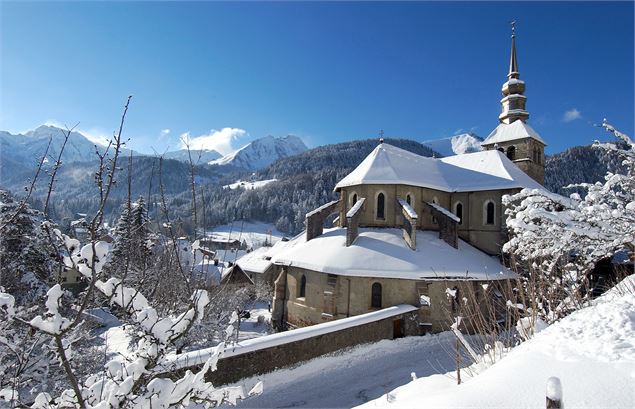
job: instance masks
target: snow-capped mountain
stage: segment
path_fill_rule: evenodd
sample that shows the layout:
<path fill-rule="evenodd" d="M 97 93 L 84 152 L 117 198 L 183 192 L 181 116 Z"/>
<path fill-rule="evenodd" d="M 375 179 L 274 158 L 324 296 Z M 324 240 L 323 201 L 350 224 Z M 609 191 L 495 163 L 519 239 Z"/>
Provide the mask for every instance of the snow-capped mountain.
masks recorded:
<path fill-rule="evenodd" d="M 477 152 L 482 150 L 480 144 L 483 140 L 482 138 L 473 133 L 465 133 L 457 135 L 451 137 L 433 140 L 423 141 L 422 144 L 445 156 L 450 156 L 458 154 Z"/>
<path fill-rule="evenodd" d="M 254 170 L 263 168 L 277 160 L 298 154 L 307 150 L 306 146 L 301 139 L 293 135 L 289 135 L 281 138 L 275 138 L 272 136 L 267 136 L 253 141 L 235 152 L 216 160 L 210 161 L 209 164 L 214 165 L 231 165 L 247 169 Z"/>
<path fill-rule="evenodd" d="M 172 159 L 180 161 L 189 163 L 190 154 L 193 164 L 200 164 L 207 163 L 213 161 L 222 157 L 220 153 L 215 150 L 209 150 L 205 149 L 201 150 L 190 150 L 189 156 L 187 149 L 182 149 L 182 150 L 167 152 L 162 156 L 167 159 Z"/>
<path fill-rule="evenodd" d="M 43 125 L 35 129 L 26 132 L 22 134 L 14 134 L 4 131 L 0 131 L 0 159 L 9 158 L 15 160 L 28 162 L 30 164 L 39 160 L 46 150 L 50 138 L 51 144 L 47 155 L 49 161 L 57 158 L 62 147 L 66 131 L 55 126 Z M 95 154 L 96 150 L 102 153 L 106 148 L 105 146 L 94 142 L 80 132 L 73 131 L 70 135 L 61 159 L 64 163 L 95 161 L 97 157 Z M 122 152 L 127 154 L 131 150 L 124 149 Z"/>
<path fill-rule="evenodd" d="M 38 160 L 46 150 L 47 145 L 50 137 L 51 143 L 48 155 L 55 158 L 59 155 L 64 139 L 64 130 L 53 126 L 43 125 L 35 129 L 21 134 L 12 134 L 4 131 L 0 132 L 0 150 L 3 156 L 9 156 L 15 160 L 24 160 L 30 163 Z M 75 162 L 95 160 L 95 143 L 92 142 L 79 132 L 71 132 L 70 136 L 64 151 L 62 159 L 65 162 Z M 98 149 L 103 148 L 98 145 Z"/>

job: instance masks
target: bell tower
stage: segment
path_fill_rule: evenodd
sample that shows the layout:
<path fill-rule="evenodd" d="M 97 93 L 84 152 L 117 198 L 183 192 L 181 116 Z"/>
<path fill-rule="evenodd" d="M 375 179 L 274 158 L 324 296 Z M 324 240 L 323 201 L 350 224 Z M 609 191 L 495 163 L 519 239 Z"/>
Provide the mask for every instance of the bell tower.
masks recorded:
<path fill-rule="evenodd" d="M 498 119 L 502 123 L 510 124 L 516 120 L 527 121 L 529 114 L 525 109 L 526 101 L 526 96 L 524 95 L 525 87 L 525 83 L 520 78 L 516 53 L 515 37 L 515 20 L 512 24 L 511 50 L 508 79 L 502 86 L 502 91 L 503 97 L 500 102 L 502 106 L 502 111 Z"/>
<path fill-rule="evenodd" d="M 515 21 L 512 21 L 511 48 L 508 79 L 502 86 L 501 112 L 499 116 L 499 125 L 480 145 L 486 150 L 496 149 L 502 152 L 523 171 L 539 183 L 544 184 L 544 149 L 546 144 L 539 134 L 526 123 L 529 117 L 529 113 L 526 109 L 525 82 L 520 79 L 516 48 Z"/>

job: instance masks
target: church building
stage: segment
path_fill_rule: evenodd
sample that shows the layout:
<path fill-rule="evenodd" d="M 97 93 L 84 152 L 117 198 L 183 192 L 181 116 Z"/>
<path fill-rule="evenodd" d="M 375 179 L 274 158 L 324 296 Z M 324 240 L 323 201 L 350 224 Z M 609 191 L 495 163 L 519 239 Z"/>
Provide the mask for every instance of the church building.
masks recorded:
<path fill-rule="evenodd" d="M 527 124 L 525 85 L 520 78 L 516 54 L 515 36 L 513 32 L 508 80 L 502 86 L 500 123 L 482 143 L 483 151 L 441 158 L 423 157 L 380 141 L 377 147 L 349 174 L 335 186 L 340 198 L 306 214 L 306 231 L 288 243 L 284 250 L 272 258 L 275 281 L 273 320 L 278 329 L 301 327 L 357 315 L 400 304 L 409 304 L 419 308 L 417 323 L 400 323 L 396 331 L 402 335 L 442 331 L 449 326 L 455 301 L 447 293 L 470 291 L 474 300 L 501 296 L 496 287 L 518 277 L 500 262 L 500 252 L 505 240 L 502 195 L 515 193 L 524 188 L 543 189 L 545 141 Z M 325 220 L 333 214 L 338 214 L 332 228 L 324 229 Z"/>

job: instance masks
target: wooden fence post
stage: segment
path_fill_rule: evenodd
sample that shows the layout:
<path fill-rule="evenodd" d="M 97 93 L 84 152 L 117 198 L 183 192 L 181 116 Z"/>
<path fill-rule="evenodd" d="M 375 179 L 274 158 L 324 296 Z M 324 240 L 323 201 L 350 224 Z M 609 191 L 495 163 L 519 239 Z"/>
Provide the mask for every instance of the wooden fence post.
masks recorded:
<path fill-rule="evenodd" d="M 563 409 L 562 400 L 562 387 L 559 378 L 555 377 L 551 377 L 547 380 L 546 393 L 546 409 Z"/>

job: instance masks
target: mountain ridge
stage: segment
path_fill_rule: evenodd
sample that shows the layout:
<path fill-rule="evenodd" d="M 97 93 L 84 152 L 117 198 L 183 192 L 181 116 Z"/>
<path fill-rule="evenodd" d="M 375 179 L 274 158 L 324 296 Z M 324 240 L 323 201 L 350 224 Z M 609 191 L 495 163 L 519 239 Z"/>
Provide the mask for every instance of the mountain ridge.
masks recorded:
<path fill-rule="evenodd" d="M 298 137 L 294 135 L 288 135 L 284 137 L 275 137 L 269 135 L 262 138 L 257 139 L 251 142 L 232 153 L 226 155 L 219 159 L 208 162 L 211 165 L 231 165 L 251 170 L 257 170 L 265 167 L 278 160 L 304 152 L 308 149 L 302 140 Z"/>
<path fill-rule="evenodd" d="M 450 156 L 458 154 L 477 152 L 482 150 L 480 144 L 484 139 L 472 132 L 468 132 L 444 138 L 422 141 L 421 144 L 430 148 L 438 152 L 444 156 Z"/>

